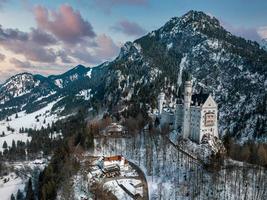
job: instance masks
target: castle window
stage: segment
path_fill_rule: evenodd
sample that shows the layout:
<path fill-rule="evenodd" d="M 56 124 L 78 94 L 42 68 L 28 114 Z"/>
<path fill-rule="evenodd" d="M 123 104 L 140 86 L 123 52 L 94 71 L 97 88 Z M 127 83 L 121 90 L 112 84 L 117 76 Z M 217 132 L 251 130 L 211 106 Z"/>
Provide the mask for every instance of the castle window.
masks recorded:
<path fill-rule="evenodd" d="M 215 123 L 215 117 L 214 113 L 206 113 L 205 116 L 205 126 L 213 126 Z"/>

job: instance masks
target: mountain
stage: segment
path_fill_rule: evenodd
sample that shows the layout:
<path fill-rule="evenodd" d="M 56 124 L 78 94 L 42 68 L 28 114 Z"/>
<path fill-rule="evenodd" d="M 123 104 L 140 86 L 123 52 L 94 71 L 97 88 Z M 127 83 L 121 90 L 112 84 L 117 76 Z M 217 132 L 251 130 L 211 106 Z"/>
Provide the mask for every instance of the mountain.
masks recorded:
<path fill-rule="evenodd" d="M 51 111 L 59 111 L 59 115 L 66 115 L 76 112 L 80 108 L 85 108 L 98 112 L 100 108 L 108 108 L 111 112 L 126 116 L 137 116 L 139 112 L 146 114 L 157 107 L 157 95 L 163 90 L 171 103 L 182 97 L 183 89 L 183 83 L 189 74 L 193 77 L 194 92 L 206 91 L 213 94 L 219 105 L 220 116 L 220 133 L 224 134 L 226 132 L 233 135 L 241 141 L 251 139 L 263 140 L 267 139 L 267 113 L 266 108 L 267 94 L 267 52 L 262 49 L 259 44 L 233 35 L 222 27 L 217 19 L 202 12 L 191 11 L 180 17 L 174 17 L 159 29 L 152 32 L 132 42 L 128 42 L 121 48 L 121 52 L 116 59 L 92 68 L 87 68 L 80 65 L 61 75 L 45 77 L 39 75 L 25 74 L 20 74 L 10 78 L 0 87 L 0 107 L 2 111 L 0 117 L 3 119 L 12 114 L 24 110 L 28 113 L 34 112 L 44 107 L 51 102 L 55 102 Z"/>
<path fill-rule="evenodd" d="M 262 42 L 262 47 L 266 52 L 267 50 L 267 38 L 265 39 L 263 39 Z"/>

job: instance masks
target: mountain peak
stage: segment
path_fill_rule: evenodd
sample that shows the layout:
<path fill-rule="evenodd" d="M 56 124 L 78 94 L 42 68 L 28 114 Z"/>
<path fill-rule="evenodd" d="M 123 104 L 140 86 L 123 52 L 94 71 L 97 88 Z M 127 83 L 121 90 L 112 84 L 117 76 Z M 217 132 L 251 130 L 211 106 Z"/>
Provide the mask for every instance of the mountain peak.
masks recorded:
<path fill-rule="evenodd" d="M 77 70 L 81 70 L 86 69 L 86 67 L 80 64 L 73 68 L 73 69 Z"/>
<path fill-rule="evenodd" d="M 168 33 L 174 34 L 182 32 L 201 33 L 206 34 L 207 31 L 213 32 L 214 31 L 221 30 L 225 31 L 221 25 L 220 24 L 219 20 L 201 11 L 197 11 L 191 10 L 190 11 L 184 14 L 183 16 L 179 17 L 174 17 L 165 24 L 161 29 L 163 32 Z"/>

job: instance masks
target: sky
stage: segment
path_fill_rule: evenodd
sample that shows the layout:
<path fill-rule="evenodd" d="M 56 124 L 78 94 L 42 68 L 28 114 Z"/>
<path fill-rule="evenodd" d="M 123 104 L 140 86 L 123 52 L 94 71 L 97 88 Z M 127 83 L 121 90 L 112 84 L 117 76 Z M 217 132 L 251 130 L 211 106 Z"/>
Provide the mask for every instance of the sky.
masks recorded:
<path fill-rule="evenodd" d="M 122 45 L 127 41 L 132 41 L 147 33 L 160 27 L 166 23 L 170 18 L 177 16 L 181 16 L 190 10 L 202 11 L 217 18 L 226 29 L 236 35 L 252 40 L 260 42 L 263 38 L 267 38 L 267 0 L 168 0 L 71 0 L 67 1 L 57 0 L 0 0 L 0 83 L 2 83 L 9 77 L 15 74 L 23 72 L 46 75 L 55 74 L 59 74 L 79 64 L 82 64 L 88 67 L 92 67 L 106 61 L 114 59 L 118 54 Z"/>

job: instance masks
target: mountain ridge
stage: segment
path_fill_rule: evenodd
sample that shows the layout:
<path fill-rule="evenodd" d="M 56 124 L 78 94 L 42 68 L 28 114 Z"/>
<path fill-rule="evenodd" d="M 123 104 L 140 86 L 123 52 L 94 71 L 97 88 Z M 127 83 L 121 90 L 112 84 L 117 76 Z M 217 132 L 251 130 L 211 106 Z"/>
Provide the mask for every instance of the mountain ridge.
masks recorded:
<path fill-rule="evenodd" d="M 267 98 L 266 91 L 267 84 L 266 77 L 267 52 L 261 49 L 259 44 L 233 35 L 222 27 L 216 18 L 197 11 L 190 11 L 181 17 L 175 17 L 171 19 L 160 28 L 132 42 L 126 42 L 118 56 L 113 61 L 89 68 L 80 65 L 62 74 L 45 77 L 40 86 L 33 88 L 34 94 L 26 94 L 18 105 L 22 105 L 26 102 L 46 96 L 53 92 L 57 92 L 47 98 L 47 103 L 59 97 L 63 99 L 57 104 L 65 106 L 65 114 L 75 111 L 82 105 L 87 109 L 93 109 L 97 113 L 101 107 L 106 107 L 109 111 L 125 116 L 136 116 L 139 112 L 146 114 L 155 110 L 157 103 L 156 98 L 160 91 L 164 91 L 171 105 L 178 99 L 182 97 L 183 82 L 190 73 L 194 82 L 194 92 L 198 92 L 202 89 L 213 94 L 220 107 L 220 133 L 228 132 L 236 137 L 248 139 L 259 138 L 267 138 L 266 127 L 266 107 L 265 103 Z M 0 109 L 6 108 L 5 103 L 0 105 Z M 34 107 L 31 102 L 28 107 Z M 87 94 L 86 98 L 80 94 Z M 4 90 L 2 84 L 0 91 Z M 10 103 L 6 105 L 16 104 Z"/>

